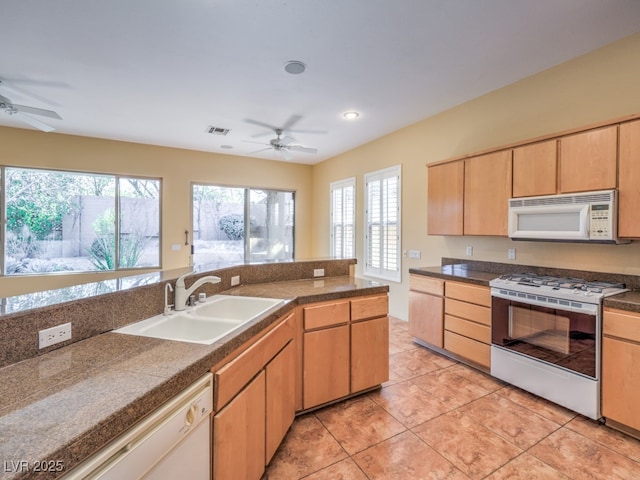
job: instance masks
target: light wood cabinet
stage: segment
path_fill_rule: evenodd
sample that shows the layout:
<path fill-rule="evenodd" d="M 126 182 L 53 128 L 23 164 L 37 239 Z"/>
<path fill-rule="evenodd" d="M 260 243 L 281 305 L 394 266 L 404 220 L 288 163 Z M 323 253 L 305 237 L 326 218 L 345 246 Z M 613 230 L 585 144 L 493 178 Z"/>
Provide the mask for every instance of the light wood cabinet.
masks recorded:
<path fill-rule="evenodd" d="M 624 238 L 640 238 L 640 222 L 638 222 L 638 213 L 640 209 L 640 167 L 640 119 L 632 122 L 620 124 L 619 159 L 619 177 L 618 181 L 619 199 L 618 236 Z"/>
<path fill-rule="evenodd" d="M 351 392 L 358 392 L 379 385 L 389 379 L 389 332 L 388 309 L 388 297 L 385 295 L 354 300 L 351 303 Z"/>
<path fill-rule="evenodd" d="M 240 478 L 250 480 L 259 480 L 264 472 L 265 462 L 265 375 L 263 371 L 254 379 L 226 406 L 213 416 L 213 480 L 236 480 Z"/>
<path fill-rule="evenodd" d="M 302 408 L 307 410 L 376 386 L 388 379 L 389 361 L 388 298 L 386 294 L 354 298 L 350 300 L 330 301 L 303 307 L 303 377 Z"/>
<path fill-rule="evenodd" d="M 490 368 L 491 308 L 490 288 L 483 286 L 447 281 L 445 285 L 444 348 L 453 353 L 483 367 Z"/>
<path fill-rule="evenodd" d="M 603 320 L 602 373 L 602 414 L 607 418 L 638 431 L 640 427 L 640 411 L 637 407 L 640 403 L 640 314 L 605 307 Z"/>
<path fill-rule="evenodd" d="M 437 278 L 411 273 L 410 280 L 409 303 L 409 333 L 422 344 L 435 347 L 435 350 L 463 361 L 467 360 L 471 365 L 485 369 L 490 369 L 491 317 L 491 295 L 488 287 L 459 282 L 441 280 Z"/>
<path fill-rule="evenodd" d="M 427 183 L 428 187 L 427 222 L 427 230 L 429 235 L 463 235 L 464 170 L 464 160 L 428 167 L 428 176 Z"/>
<path fill-rule="evenodd" d="M 569 193 L 617 188 L 617 151 L 618 129 L 617 125 L 610 126 L 563 137 L 559 139 L 560 149 L 560 173 L 559 184 L 561 193 Z"/>
<path fill-rule="evenodd" d="M 485 235 L 508 236 L 508 201 L 511 197 L 512 189 L 512 150 L 506 150 L 470 158 L 465 160 L 464 175 L 464 225 L 463 230 L 465 235 Z"/>
<path fill-rule="evenodd" d="M 444 281 L 437 279 L 411 273 L 410 277 L 408 330 L 411 336 L 415 338 L 439 348 L 443 348 L 444 344 L 443 334 L 444 330 Z"/>
<path fill-rule="evenodd" d="M 289 342 L 284 348 L 265 368 L 266 416 L 265 420 L 266 430 L 265 465 L 269 463 L 294 420 L 296 410 L 295 405 L 295 350 L 293 342 Z"/>
<path fill-rule="evenodd" d="M 214 367 L 214 407 L 212 441 L 213 457 L 213 480 L 238 479 L 260 479 L 266 465 L 270 460 L 294 419 L 296 379 L 295 370 L 295 315 L 289 314 L 281 320 L 266 334 L 242 347 L 237 355 L 233 353 L 226 365 Z"/>
<path fill-rule="evenodd" d="M 513 197 L 522 197 L 557 194 L 557 139 L 545 141 L 516 148 L 513 151 Z"/>
<path fill-rule="evenodd" d="M 349 325 L 345 325 L 304 333 L 304 347 L 303 408 L 308 409 L 348 395 L 350 391 L 350 365 L 349 358 L 350 352 Z"/>

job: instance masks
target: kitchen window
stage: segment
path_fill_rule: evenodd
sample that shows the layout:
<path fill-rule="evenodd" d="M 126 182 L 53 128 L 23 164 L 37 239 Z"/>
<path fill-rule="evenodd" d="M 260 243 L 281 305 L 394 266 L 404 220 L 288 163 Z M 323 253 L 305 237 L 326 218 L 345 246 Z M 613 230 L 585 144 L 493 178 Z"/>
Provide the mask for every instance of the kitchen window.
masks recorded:
<path fill-rule="evenodd" d="M 401 165 L 365 174 L 365 259 L 364 274 L 370 276 L 401 282 L 400 262 L 401 228 Z"/>
<path fill-rule="evenodd" d="M 2 272 L 7 275 L 44 274 L 58 272 L 108 271 L 124 269 L 160 267 L 160 179 L 124 177 L 111 175 L 22 168 L 2 167 L 2 239 L 3 259 Z"/>
<path fill-rule="evenodd" d="M 294 192 L 242 187 L 234 187 L 200 184 L 192 184 L 192 202 L 193 264 L 224 263 L 234 263 L 267 261 L 290 260 L 294 258 L 294 237 L 295 197 Z"/>
<path fill-rule="evenodd" d="M 330 240 L 331 256 L 337 258 L 355 258 L 355 177 L 330 183 L 330 217 L 331 225 Z"/>

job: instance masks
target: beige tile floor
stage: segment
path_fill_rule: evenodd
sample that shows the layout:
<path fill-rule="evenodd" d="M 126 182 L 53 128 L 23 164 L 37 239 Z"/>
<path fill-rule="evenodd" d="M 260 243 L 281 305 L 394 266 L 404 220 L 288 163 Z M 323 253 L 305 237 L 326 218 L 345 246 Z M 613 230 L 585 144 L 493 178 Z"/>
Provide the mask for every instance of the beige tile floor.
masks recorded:
<path fill-rule="evenodd" d="M 640 442 L 563 408 L 498 381 L 487 375 L 416 345 L 408 334 L 406 322 L 391 318 L 390 323 L 390 380 L 380 389 L 301 416 L 297 418 L 264 475 L 265 480 L 315 480 L 492 479 L 575 479 L 640 479 Z"/>

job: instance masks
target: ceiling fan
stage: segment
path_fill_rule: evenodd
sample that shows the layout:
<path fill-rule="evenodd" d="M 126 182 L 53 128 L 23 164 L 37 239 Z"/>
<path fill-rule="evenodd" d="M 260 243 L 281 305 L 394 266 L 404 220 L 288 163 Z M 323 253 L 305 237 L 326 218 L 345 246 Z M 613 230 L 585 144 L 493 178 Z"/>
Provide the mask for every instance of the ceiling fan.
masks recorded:
<path fill-rule="evenodd" d="M 265 128 L 271 131 L 278 133 L 279 129 L 280 134 L 287 133 L 297 133 L 320 134 L 326 134 L 326 131 L 316 130 L 293 130 L 292 127 L 300 121 L 303 117 L 300 115 L 293 114 L 282 126 L 276 126 L 263 122 L 251 119 L 243 120 L 247 123 Z M 266 135 L 270 132 L 265 132 L 252 135 L 254 138 Z"/>
<path fill-rule="evenodd" d="M 316 148 L 308 147 L 298 144 L 293 144 L 296 140 L 292 137 L 288 136 L 281 137 L 283 133 L 282 129 L 276 128 L 274 131 L 278 137 L 272 139 L 267 143 L 248 141 L 244 142 L 265 145 L 268 147 L 249 153 L 254 154 L 272 149 L 276 152 L 280 152 L 285 160 L 291 160 L 295 157 L 289 152 L 294 151 L 314 154 L 318 151 Z"/>
<path fill-rule="evenodd" d="M 2 110 L 10 116 L 15 116 L 20 120 L 45 132 L 50 132 L 56 130 L 53 127 L 31 116 L 32 115 L 38 115 L 56 119 L 62 119 L 55 111 L 22 105 L 13 104 L 7 97 L 0 95 L 0 110 Z M 1 87 L 4 81 L 0 80 L 0 85 Z"/>

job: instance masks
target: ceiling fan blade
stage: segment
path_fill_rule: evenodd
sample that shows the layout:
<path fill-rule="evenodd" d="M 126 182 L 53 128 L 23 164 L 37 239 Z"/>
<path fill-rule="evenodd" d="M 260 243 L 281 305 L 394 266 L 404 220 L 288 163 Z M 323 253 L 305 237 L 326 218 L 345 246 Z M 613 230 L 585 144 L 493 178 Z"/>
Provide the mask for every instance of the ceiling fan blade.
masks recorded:
<path fill-rule="evenodd" d="M 29 114 L 32 114 L 44 116 L 51 118 L 58 119 L 63 119 L 55 111 L 37 108 L 28 106 L 13 104 L 13 106 L 17 111 Z"/>
<path fill-rule="evenodd" d="M 279 144 L 282 145 L 286 146 L 295 141 L 295 139 L 291 137 L 287 136 L 286 136 L 281 139 L 280 140 Z"/>
<path fill-rule="evenodd" d="M 242 140 L 242 142 L 247 143 L 249 143 L 261 145 L 266 145 L 268 146 L 272 144 L 262 142 L 258 142 L 245 140 Z"/>
<path fill-rule="evenodd" d="M 22 112 L 19 111 L 11 115 L 14 116 L 23 122 L 28 124 L 41 130 L 45 132 L 50 132 L 56 129 L 36 119 Z"/>
<path fill-rule="evenodd" d="M 247 123 L 269 129 L 269 130 L 274 131 L 278 129 L 278 127 L 262 122 L 250 119 L 244 119 L 244 122 Z"/>
<path fill-rule="evenodd" d="M 319 151 L 315 148 L 302 146 L 303 145 L 290 145 L 286 148 L 293 151 L 297 151 L 305 153 L 310 153 L 314 154 L 318 152 Z"/>
<path fill-rule="evenodd" d="M 302 119 L 302 116 L 300 115 L 293 114 L 285 123 L 280 129 L 283 131 L 287 131 Z"/>
<path fill-rule="evenodd" d="M 289 133 L 295 133 L 314 134 L 328 134 L 328 131 L 322 130 L 289 130 Z"/>
<path fill-rule="evenodd" d="M 285 160 L 291 160 L 294 158 L 292 154 L 286 149 L 282 149 L 278 150 L 282 153 L 282 155 Z"/>
<path fill-rule="evenodd" d="M 265 148 L 251 152 L 250 152 L 246 155 L 250 155 L 258 153 L 272 149 L 269 147 L 266 148 Z"/>

